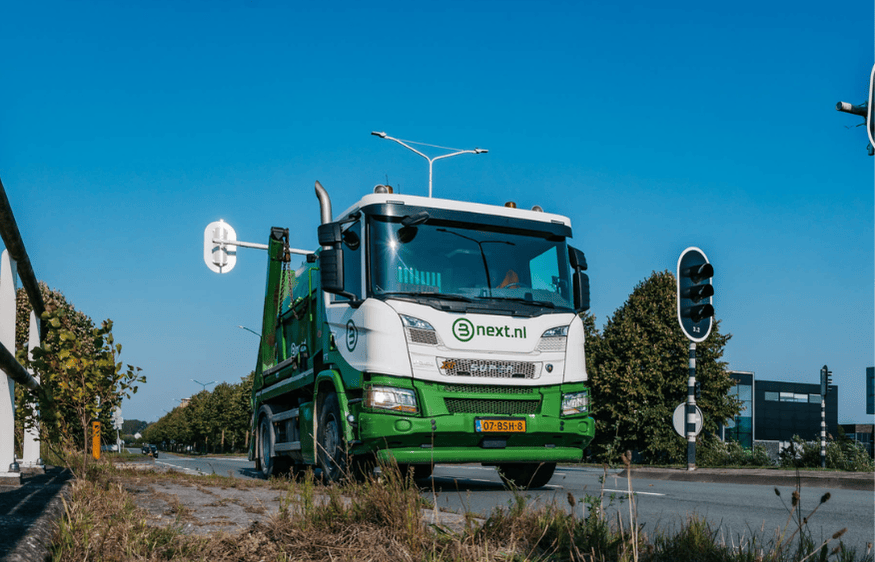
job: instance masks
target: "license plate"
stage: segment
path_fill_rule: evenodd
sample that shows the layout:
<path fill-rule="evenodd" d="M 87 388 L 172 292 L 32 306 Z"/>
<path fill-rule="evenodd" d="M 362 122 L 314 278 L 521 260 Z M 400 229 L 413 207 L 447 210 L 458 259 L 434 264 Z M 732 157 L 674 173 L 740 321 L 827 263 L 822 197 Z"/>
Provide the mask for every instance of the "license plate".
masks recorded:
<path fill-rule="evenodd" d="M 475 432 L 504 433 L 521 433 L 526 431 L 526 420 L 522 419 L 477 419 L 475 422 Z"/>

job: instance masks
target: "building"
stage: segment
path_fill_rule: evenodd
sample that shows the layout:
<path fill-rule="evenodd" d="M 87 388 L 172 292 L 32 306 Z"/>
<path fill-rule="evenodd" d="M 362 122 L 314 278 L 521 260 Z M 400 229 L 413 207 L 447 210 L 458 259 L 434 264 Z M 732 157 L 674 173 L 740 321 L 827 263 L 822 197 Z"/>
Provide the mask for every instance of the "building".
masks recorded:
<path fill-rule="evenodd" d="M 872 458 L 873 454 L 873 424 L 842 424 L 841 427 L 846 437 L 861 444 L 867 451 Z"/>
<path fill-rule="evenodd" d="M 866 381 L 867 403 L 867 414 L 871 415 L 875 414 L 875 367 L 870 367 L 866 369 Z"/>
<path fill-rule="evenodd" d="M 738 399 L 741 403 L 741 410 L 738 416 L 725 425 L 724 439 L 736 441 L 744 447 L 751 448 L 753 444 L 754 432 L 754 407 L 753 394 L 754 372 L 731 371 L 730 375 L 737 382 L 729 391 L 730 395 Z"/>
<path fill-rule="evenodd" d="M 730 376 L 737 382 L 730 392 L 742 402 L 742 410 L 738 417 L 726 426 L 725 437 L 737 441 L 746 448 L 763 441 L 790 441 L 795 434 L 807 441 L 819 440 L 821 428 L 821 397 L 819 384 L 756 380 L 753 372 L 729 371 Z M 826 398 L 826 431 L 834 437 L 838 437 L 838 390 L 836 385 L 830 385 Z"/>

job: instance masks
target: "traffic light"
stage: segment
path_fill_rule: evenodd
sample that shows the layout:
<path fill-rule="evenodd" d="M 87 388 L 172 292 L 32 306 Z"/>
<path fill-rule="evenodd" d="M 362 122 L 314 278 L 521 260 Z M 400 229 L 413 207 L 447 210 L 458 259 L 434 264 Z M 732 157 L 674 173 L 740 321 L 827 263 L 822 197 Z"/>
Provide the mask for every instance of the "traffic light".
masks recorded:
<path fill-rule="evenodd" d="M 701 382 L 697 381 L 696 380 L 694 387 L 694 395 L 697 401 L 701 398 Z"/>
<path fill-rule="evenodd" d="M 691 341 L 700 342 L 707 338 L 710 333 L 712 325 L 712 318 L 715 313 L 712 303 L 714 288 L 710 281 L 714 274 L 713 267 L 700 249 L 693 247 L 684 250 L 678 262 L 677 283 L 678 319 L 683 332 Z"/>
<path fill-rule="evenodd" d="M 829 388 L 832 384 L 832 371 L 828 370 L 828 368 L 825 364 L 821 369 L 821 394 L 824 398 L 828 394 Z"/>

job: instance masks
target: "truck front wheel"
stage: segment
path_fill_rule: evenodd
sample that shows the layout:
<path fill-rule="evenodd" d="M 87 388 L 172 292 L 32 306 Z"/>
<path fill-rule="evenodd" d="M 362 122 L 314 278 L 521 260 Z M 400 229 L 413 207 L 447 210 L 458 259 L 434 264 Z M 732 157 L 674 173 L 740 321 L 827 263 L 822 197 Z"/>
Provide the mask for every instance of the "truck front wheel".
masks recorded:
<path fill-rule="evenodd" d="M 261 419 L 259 424 L 258 443 L 258 457 L 256 463 L 256 468 L 264 478 L 269 478 L 272 476 L 278 476 L 288 471 L 291 464 L 289 459 L 285 457 L 272 457 L 271 452 L 273 448 L 273 440 L 274 438 L 269 417 L 265 415 Z"/>
<path fill-rule="evenodd" d="M 552 477 L 557 464 L 555 463 L 513 463 L 499 464 L 497 467 L 499 474 L 506 486 L 525 490 L 528 489 L 540 488 L 546 485 Z"/>
<path fill-rule="evenodd" d="M 260 421 L 259 425 L 258 440 L 258 458 L 257 467 L 263 477 L 268 478 L 274 473 L 271 452 L 273 448 L 272 443 L 273 436 L 268 416 L 263 416 Z"/>
<path fill-rule="evenodd" d="M 343 424 L 338 399 L 335 392 L 328 392 L 320 402 L 319 411 L 319 421 L 317 433 L 318 460 L 325 480 L 332 482 L 339 481 L 347 471 L 347 457 L 343 434 Z"/>

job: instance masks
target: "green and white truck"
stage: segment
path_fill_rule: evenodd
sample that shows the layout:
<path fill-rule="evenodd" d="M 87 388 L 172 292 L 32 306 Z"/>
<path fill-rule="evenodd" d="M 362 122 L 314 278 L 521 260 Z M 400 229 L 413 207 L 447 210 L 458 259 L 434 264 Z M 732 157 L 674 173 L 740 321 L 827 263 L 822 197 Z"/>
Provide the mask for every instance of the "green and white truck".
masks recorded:
<path fill-rule="evenodd" d="M 328 192 L 316 181 L 322 220 L 317 232 L 320 246 L 295 272 L 290 267 L 292 252 L 287 228 L 272 228 L 267 248 L 268 266 L 261 342 L 254 376 L 251 459 L 265 476 L 315 465 L 327 480 L 334 480 L 379 460 L 393 461 L 419 479 L 430 476 L 434 463 L 480 463 L 497 468 L 504 482 L 523 488 L 543 486 L 550 480 L 557 462 L 577 462 L 594 436 L 585 359 L 584 326 L 579 314 L 589 308 L 589 285 L 583 253 L 567 244 L 572 232 L 569 218 L 534 210 L 397 194 L 382 184 L 334 219 Z"/>

